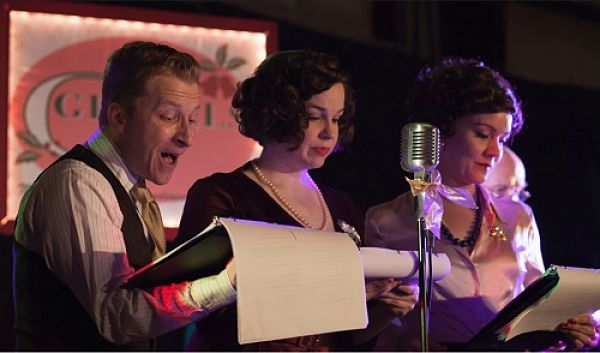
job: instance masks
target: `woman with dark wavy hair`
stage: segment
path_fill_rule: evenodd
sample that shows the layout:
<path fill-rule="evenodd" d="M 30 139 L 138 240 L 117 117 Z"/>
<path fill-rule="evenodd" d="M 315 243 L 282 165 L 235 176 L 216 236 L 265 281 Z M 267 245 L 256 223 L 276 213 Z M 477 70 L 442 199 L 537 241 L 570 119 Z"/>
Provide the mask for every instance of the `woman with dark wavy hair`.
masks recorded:
<path fill-rule="evenodd" d="M 502 156 L 504 147 L 523 127 L 521 104 L 511 84 L 499 73 L 476 59 L 447 58 L 435 66 L 426 67 L 418 73 L 407 102 L 408 117 L 410 121 L 429 123 L 440 128 L 442 144 L 438 169 L 444 185 L 463 190 L 472 196 L 476 207 L 467 208 L 443 198 L 443 211 L 440 239 L 435 240 L 434 252 L 448 254 L 452 265 L 450 274 L 433 285 L 429 338 L 431 350 L 444 349 L 444 343 L 468 341 L 502 308 L 544 272 L 539 233 L 531 208 L 520 200 L 494 197 L 481 185 Z M 386 203 L 372 207 L 367 211 L 366 232 L 366 245 L 406 250 L 416 248 L 416 228 L 413 212 L 413 195 L 407 192 Z M 403 319 L 405 325 L 389 325 L 379 337 L 378 350 L 417 350 L 419 346 L 419 314 L 413 311 Z M 597 344 L 598 338 L 592 318 L 587 313 L 563 322 L 559 330 L 572 349 Z M 502 349 L 520 350 L 525 347 L 509 346 Z M 531 349 L 542 349 L 544 342 L 529 342 L 543 345 Z"/>
<path fill-rule="evenodd" d="M 347 75 L 341 70 L 337 61 L 329 55 L 308 50 L 278 52 L 261 63 L 253 75 L 239 85 L 233 99 L 233 104 L 241 133 L 257 141 L 263 148 L 260 156 L 230 173 L 218 173 L 196 182 L 189 190 L 176 242 L 183 242 L 198 233 L 209 224 L 214 216 L 233 217 L 331 231 L 341 231 L 338 221 L 343 220 L 361 232 L 363 228 L 364 216 L 346 194 L 314 182 L 308 171 L 322 166 L 327 158 L 339 145 L 350 141 L 354 131 L 353 125 L 354 105 Z M 235 305 L 231 305 L 197 323 L 197 328 L 188 345 L 188 349 L 196 350 L 309 351 L 353 350 L 351 338 L 344 333 L 307 336 L 240 346 L 237 341 L 237 326 Z M 403 315 L 414 307 L 416 296 L 413 288 L 390 279 L 367 283 L 367 298 L 377 298 L 399 315 Z"/>

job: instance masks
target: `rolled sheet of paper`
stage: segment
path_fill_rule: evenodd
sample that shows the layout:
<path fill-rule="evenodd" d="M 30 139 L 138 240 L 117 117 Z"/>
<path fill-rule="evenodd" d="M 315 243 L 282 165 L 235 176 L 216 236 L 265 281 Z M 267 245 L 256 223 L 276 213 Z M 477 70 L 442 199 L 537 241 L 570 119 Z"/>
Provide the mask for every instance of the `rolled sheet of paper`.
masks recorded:
<path fill-rule="evenodd" d="M 366 279 L 393 278 L 409 281 L 418 281 L 419 269 L 418 255 L 417 251 L 410 251 L 394 250 L 385 248 L 369 247 L 361 247 L 360 251 L 363 267 L 364 275 Z M 451 267 L 450 261 L 447 255 L 443 253 L 434 253 L 432 256 L 432 276 L 434 281 L 440 280 L 449 274 Z"/>

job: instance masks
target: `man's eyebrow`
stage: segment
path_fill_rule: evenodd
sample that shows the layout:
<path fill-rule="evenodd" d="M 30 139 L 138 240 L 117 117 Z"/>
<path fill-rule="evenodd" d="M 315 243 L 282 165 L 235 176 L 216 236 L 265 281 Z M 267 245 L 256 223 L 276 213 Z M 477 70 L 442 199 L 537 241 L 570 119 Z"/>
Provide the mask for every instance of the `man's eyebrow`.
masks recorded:
<path fill-rule="evenodd" d="M 157 103 L 157 107 L 161 106 L 166 105 L 178 108 L 182 107 L 183 105 L 179 103 L 168 98 L 166 99 L 160 99 Z M 201 108 L 202 105 L 200 100 L 194 109 L 195 110 Z"/>

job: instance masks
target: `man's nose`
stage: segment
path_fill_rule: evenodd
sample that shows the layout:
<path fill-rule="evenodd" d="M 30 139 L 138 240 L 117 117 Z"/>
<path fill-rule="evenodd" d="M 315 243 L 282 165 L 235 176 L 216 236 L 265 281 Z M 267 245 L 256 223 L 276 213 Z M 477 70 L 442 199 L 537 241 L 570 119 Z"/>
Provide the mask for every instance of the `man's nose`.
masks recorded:
<path fill-rule="evenodd" d="M 195 134 L 195 127 L 193 127 L 187 119 L 184 119 L 179 126 L 176 137 L 175 136 L 176 143 L 182 147 L 188 147 L 192 144 Z"/>

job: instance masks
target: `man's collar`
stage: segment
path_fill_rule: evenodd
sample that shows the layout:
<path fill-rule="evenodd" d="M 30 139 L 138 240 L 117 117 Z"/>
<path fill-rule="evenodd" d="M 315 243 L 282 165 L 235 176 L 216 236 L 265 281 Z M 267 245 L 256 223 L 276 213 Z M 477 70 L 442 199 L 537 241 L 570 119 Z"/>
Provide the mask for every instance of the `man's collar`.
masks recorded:
<path fill-rule="evenodd" d="M 104 162 L 120 181 L 127 190 L 137 183 L 144 180 L 131 171 L 127 166 L 122 158 L 116 145 L 107 134 L 105 134 L 99 127 L 87 140 L 85 144 Z"/>

